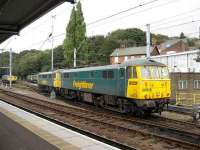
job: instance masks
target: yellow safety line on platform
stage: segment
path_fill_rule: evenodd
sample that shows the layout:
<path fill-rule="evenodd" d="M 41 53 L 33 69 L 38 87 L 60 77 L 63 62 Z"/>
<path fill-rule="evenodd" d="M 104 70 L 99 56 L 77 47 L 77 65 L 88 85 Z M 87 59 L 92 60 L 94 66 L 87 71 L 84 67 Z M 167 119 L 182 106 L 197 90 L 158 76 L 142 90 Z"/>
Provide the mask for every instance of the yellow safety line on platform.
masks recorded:
<path fill-rule="evenodd" d="M 53 145 L 62 150 L 79 150 L 81 149 L 71 144 L 66 142 L 62 139 L 36 126 L 32 124 L 26 120 L 2 108 L 0 108 L 0 112 L 2 113 L 11 119 L 24 127 L 40 137 L 48 142 Z"/>

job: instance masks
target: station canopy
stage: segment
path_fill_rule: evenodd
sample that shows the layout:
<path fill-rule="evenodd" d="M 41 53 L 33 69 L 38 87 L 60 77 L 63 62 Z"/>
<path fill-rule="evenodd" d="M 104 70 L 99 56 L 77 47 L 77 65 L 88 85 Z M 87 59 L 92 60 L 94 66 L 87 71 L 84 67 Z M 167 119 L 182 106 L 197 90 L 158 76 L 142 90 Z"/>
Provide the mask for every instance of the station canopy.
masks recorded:
<path fill-rule="evenodd" d="M 20 30 L 22 29 L 43 15 L 62 3 L 67 2 L 74 3 L 75 0 L 0 0 L 0 43 L 4 42 L 7 39 L 13 35 L 15 35 L 19 34 Z"/>

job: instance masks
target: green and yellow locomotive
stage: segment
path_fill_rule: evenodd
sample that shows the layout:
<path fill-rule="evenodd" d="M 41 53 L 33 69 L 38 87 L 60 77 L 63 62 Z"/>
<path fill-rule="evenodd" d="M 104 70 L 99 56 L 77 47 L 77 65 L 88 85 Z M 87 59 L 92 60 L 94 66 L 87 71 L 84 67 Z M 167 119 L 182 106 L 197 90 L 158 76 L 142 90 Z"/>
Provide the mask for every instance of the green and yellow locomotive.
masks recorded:
<path fill-rule="evenodd" d="M 13 76 L 7 75 L 3 75 L 2 78 L 2 82 L 5 83 L 9 83 L 11 80 L 12 83 L 16 83 L 17 81 L 17 76 L 11 75 Z"/>
<path fill-rule="evenodd" d="M 38 77 L 38 82 L 39 86 L 47 89 L 48 91 L 55 90 L 57 94 L 88 102 L 93 103 L 98 106 L 117 111 L 124 113 L 130 112 L 133 113 L 138 113 L 145 114 L 143 113 L 161 112 L 165 104 L 167 104 L 171 94 L 170 91 L 170 82 L 169 75 L 167 67 L 163 64 L 156 62 L 152 60 L 142 59 L 130 61 L 121 64 L 102 66 L 72 69 L 58 70 L 54 72 L 41 73 Z"/>
<path fill-rule="evenodd" d="M 28 75 L 26 78 L 27 81 L 33 83 L 37 83 L 38 79 L 38 75 L 36 74 L 32 74 L 34 75 Z"/>

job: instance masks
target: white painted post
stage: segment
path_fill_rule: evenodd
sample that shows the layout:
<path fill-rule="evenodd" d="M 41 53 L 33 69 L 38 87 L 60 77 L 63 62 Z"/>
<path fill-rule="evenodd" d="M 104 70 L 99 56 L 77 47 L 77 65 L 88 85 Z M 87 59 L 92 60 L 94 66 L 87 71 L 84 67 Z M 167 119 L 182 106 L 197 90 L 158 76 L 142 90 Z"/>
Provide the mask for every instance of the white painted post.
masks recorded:
<path fill-rule="evenodd" d="M 76 66 L 76 48 L 74 48 L 74 69 Z"/>
<path fill-rule="evenodd" d="M 9 73 L 10 81 L 9 79 L 10 88 L 12 88 L 12 79 L 11 81 L 12 73 L 12 48 L 10 48 L 9 55 Z"/>
<path fill-rule="evenodd" d="M 53 73 L 54 67 L 54 23 L 55 15 L 52 15 L 52 36 L 51 34 L 52 38 L 52 42 L 51 45 L 52 43 L 52 48 L 51 61 L 51 69 Z"/>
<path fill-rule="evenodd" d="M 150 43 L 151 45 L 150 40 L 150 24 L 145 25 L 147 26 L 146 37 L 146 55 L 147 59 L 150 59 Z"/>
<path fill-rule="evenodd" d="M 199 40 L 200 38 L 200 26 L 199 28 Z"/>

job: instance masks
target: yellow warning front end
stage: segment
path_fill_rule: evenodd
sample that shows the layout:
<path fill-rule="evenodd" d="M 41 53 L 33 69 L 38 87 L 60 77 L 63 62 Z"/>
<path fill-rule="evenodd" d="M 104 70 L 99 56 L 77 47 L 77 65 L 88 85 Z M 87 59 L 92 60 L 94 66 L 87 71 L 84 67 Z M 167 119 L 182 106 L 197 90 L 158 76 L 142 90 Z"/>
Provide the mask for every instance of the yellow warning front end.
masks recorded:
<path fill-rule="evenodd" d="M 61 75 L 60 71 L 56 71 L 53 75 L 53 87 L 56 88 L 61 88 Z"/>
<path fill-rule="evenodd" d="M 130 77 L 127 82 L 127 97 L 130 98 L 141 100 L 154 100 L 169 99 L 171 94 L 170 86 L 170 82 L 169 75 L 167 67 L 153 66 L 137 66 L 135 67 L 130 67 L 130 73 L 131 73 Z"/>

